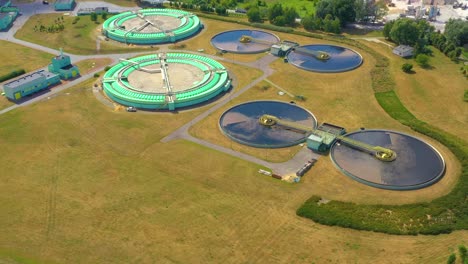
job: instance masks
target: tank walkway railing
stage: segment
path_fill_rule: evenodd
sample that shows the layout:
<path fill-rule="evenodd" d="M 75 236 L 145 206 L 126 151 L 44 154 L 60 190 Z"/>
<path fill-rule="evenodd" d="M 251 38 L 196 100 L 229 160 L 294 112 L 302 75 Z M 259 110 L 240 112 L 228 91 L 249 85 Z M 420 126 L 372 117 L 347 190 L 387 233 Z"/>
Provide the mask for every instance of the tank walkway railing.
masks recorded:
<path fill-rule="evenodd" d="M 391 161 L 395 160 L 396 156 L 396 154 L 393 150 L 385 148 L 380 146 L 376 146 L 369 144 L 343 136 L 337 136 L 336 138 L 342 143 L 352 148 L 354 148 L 361 151 L 366 152 L 376 157 L 377 159 L 385 161 Z"/>
<path fill-rule="evenodd" d="M 294 51 L 300 54 L 307 55 L 309 55 L 317 59 L 322 60 L 326 60 L 330 58 L 330 56 L 328 53 L 321 51 L 317 51 L 309 50 L 305 48 L 300 47 L 296 47 L 295 49 L 294 47 Z"/>
<path fill-rule="evenodd" d="M 243 34 L 239 40 L 242 43 L 246 43 L 251 42 L 260 44 L 269 45 L 273 45 L 279 42 L 277 41 L 269 41 L 255 38 L 250 36 L 244 35 Z"/>
<path fill-rule="evenodd" d="M 149 61 L 153 60 L 152 59 L 148 59 L 137 62 L 120 58 L 119 61 L 124 62 L 126 62 L 132 64 L 132 66 L 136 66 L 136 70 L 142 71 L 150 73 L 160 73 L 161 71 L 161 69 L 150 69 L 139 66 L 142 65 L 140 64 Z M 123 69 L 122 68 L 121 73 L 125 70 Z M 119 78 L 121 78 L 121 75 L 119 75 Z"/>
<path fill-rule="evenodd" d="M 167 67 L 166 66 L 166 55 L 162 53 L 161 53 L 159 54 L 158 54 L 160 65 L 163 81 L 167 90 L 166 99 L 166 101 L 170 102 L 174 102 L 174 99 L 172 89 L 172 85 L 171 85 Z"/>

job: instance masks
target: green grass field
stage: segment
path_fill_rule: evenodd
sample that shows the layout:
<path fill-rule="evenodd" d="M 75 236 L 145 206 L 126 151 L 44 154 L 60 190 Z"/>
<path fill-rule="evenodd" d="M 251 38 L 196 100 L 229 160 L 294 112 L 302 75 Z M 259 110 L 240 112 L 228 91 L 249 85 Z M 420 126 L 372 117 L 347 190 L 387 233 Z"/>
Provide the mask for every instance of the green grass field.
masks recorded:
<path fill-rule="evenodd" d="M 150 47 L 136 46 L 128 46 L 124 44 L 111 41 L 100 40 L 100 47 L 99 51 L 96 50 L 97 46 L 96 40 L 102 36 L 100 32 L 103 20 L 99 15 L 98 20 L 98 24 L 90 20 L 90 16 L 80 16 L 76 24 L 72 24 L 75 17 L 63 16 L 60 14 L 41 14 L 32 16 L 25 24 L 15 35 L 16 38 L 39 44 L 44 46 L 56 49 L 63 47 L 65 51 L 74 54 L 95 54 L 99 53 L 103 54 L 132 52 L 141 51 L 149 51 Z M 60 17 L 63 17 L 65 29 L 59 33 L 47 33 L 38 31 L 34 31 L 35 26 L 43 25 L 46 27 L 53 25 L 55 20 Z"/>

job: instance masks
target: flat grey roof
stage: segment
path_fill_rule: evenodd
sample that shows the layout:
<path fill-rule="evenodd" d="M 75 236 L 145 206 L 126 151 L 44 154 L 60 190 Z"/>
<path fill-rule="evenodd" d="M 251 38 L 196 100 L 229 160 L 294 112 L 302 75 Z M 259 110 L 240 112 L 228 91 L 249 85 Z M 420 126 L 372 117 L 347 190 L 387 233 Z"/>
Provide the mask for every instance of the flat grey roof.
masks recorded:
<path fill-rule="evenodd" d="M 396 47 L 395 46 L 394 51 L 404 52 L 407 51 L 413 51 L 414 49 L 415 48 L 405 45 L 400 45 Z"/>
<path fill-rule="evenodd" d="M 5 87 L 11 88 L 15 88 L 21 85 L 25 84 L 43 77 L 49 78 L 57 75 L 45 70 L 39 70 L 34 72 L 26 74 L 14 80 L 4 84 Z"/>

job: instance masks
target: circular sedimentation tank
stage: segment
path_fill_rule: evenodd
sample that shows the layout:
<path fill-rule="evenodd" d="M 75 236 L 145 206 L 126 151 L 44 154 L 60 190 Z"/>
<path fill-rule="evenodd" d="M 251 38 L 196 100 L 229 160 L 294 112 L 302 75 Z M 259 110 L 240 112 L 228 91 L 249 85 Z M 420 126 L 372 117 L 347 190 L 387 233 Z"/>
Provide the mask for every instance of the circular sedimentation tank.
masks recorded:
<path fill-rule="evenodd" d="M 172 9 L 142 9 L 137 11 L 127 11 L 111 17 L 103 23 L 103 35 L 111 39 L 128 44 L 151 44 L 172 43 L 182 39 L 188 38 L 198 33 L 203 26 L 199 19 L 196 15 L 185 11 Z"/>
<path fill-rule="evenodd" d="M 231 85 L 231 81 L 229 77 L 228 72 L 222 64 L 210 58 L 194 54 L 182 53 L 162 53 L 143 56 L 126 60 L 121 59 L 121 62 L 109 69 L 103 77 L 103 88 L 107 96 L 119 103 L 126 106 L 131 106 L 142 109 L 171 110 L 178 108 L 191 106 L 205 102 L 213 98 L 222 92 L 228 90 Z"/>
<path fill-rule="evenodd" d="M 321 45 L 308 45 L 297 47 L 288 53 L 287 58 L 288 62 L 302 69 L 316 72 L 329 73 L 343 72 L 352 70 L 358 67 L 362 64 L 363 60 L 362 56 L 357 52 L 348 48 L 332 45 L 319 44 Z"/>
<path fill-rule="evenodd" d="M 410 190 L 424 188 L 438 181 L 443 175 L 445 171 L 445 163 L 443 158 L 439 152 L 429 144 L 419 139 L 409 135 L 397 132 L 384 130 L 363 130 L 350 133 L 344 136 L 372 145 L 379 146 L 390 149 L 396 152 L 397 156 L 395 160 L 388 162 L 382 161 L 367 153 L 348 146 L 345 144 L 338 142 L 334 144 L 330 152 L 332 161 L 342 172 L 353 179 L 370 186 L 384 189 L 397 190 Z"/>
<path fill-rule="evenodd" d="M 275 35 L 267 32 L 256 30 L 251 30 L 245 29 L 243 30 L 235 30 L 222 32 L 214 36 L 211 40 L 212 45 L 217 49 L 225 52 L 238 53 L 250 54 L 264 52 L 269 50 L 272 44 L 278 43 L 281 40 Z"/>
<path fill-rule="evenodd" d="M 315 116 L 310 112 L 294 104 L 287 103 L 276 101 L 252 101 L 235 106 L 223 113 L 219 120 L 219 124 L 222 132 L 232 140 L 245 145 L 260 148 L 278 148 L 296 145 L 305 141 L 311 133 L 292 129 L 286 129 L 283 127 L 261 125 L 260 118 L 265 115 L 271 115 L 282 119 L 289 122 L 293 122 L 304 127 L 315 128 L 317 123 Z"/>

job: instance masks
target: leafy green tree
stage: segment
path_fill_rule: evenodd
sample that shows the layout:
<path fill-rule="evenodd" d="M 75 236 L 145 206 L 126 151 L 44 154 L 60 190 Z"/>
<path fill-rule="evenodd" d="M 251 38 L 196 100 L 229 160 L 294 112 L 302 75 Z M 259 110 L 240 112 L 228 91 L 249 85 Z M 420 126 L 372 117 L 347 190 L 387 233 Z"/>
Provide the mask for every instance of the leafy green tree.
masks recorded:
<path fill-rule="evenodd" d="M 247 15 L 249 22 L 262 22 L 262 20 L 259 9 L 256 7 L 252 7 L 247 11 Z"/>
<path fill-rule="evenodd" d="M 296 24 L 295 21 L 295 19 L 299 16 L 295 8 L 293 7 L 286 7 L 283 11 L 283 16 L 285 17 L 286 25 L 293 26 Z"/>
<path fill-rule="evenodd" d="M 301 21 L 302 26 L 303 24 L 304 29 L 309 30 L 316 30 L 321 28 L 319 27 L 321 26 L 317 25 L 315 16 L 313 15 L 307 15 L 302 18 Z"/>
<path fill-rule="evenodd" d="M 368 16 L 369 11 L 368 8 L 368 1 L 364 0 L 355 0 L 354 10 L 355 12 L 355 20 L 359 22 L 365 20 L 365 17 Z"/>
<path fill-rule="evenodd" d="M 280 3 L 276 3 L 268 9 L 268 20 L 271 21 L 269 22 L 274 24 L 274 22 L 273 22 L 278 16 L 282 16 L 283 14 L 283 8 L 281 4 Z"/>
<path fill-rule="evenodd" d="M 327 14 L 331 14 L 332 16 L 334 7 L 332 1 L 333 0 L 322 0 L 317 3 L 315 13 L 316 16 L 324 20 Z"/>
<path fill-rule="evenodd" d="M 272 24 L 276 25 L 277 26 L 285 26 L 286 24 L 286 20 L 284 16 L 277 16 L 277 17 L 273 19 Z"/>
<path fill-rule="evenodd" d="M 328 15 L 327 15 L 323 21 L 323 30 L 327 32 L 336 33 L 336 34 L 340 33 L 341 29 L 340 22 L 338 18 L 334 18 L 334 20 L 330 14 Z"/>
<path fill-rule="evenodd" d="M 419 37 L 419 31 L 416 22 L 410 19 L 404 18 L 403 19 L 399 19 L 395 21 L 390 32 L 390 36 L 391 40 L 398 44 L 401 44 L 413 46 L 417 41 Z"/>
<path fill-rule="evenodd" d="M 326 15 L 330 14 L 334 18 L 338 18 L 340 21 L 342 26 L 346 25 L 346 23 L 355 21 L 356 16 L 354 4 L 355 4 L 355 0 L 321 0 L 316 7 L 316 16 L 325 19 Z"/>
<path fill-rule="evenodd" d="M 215 9 L 216 14 L 221 15 L 227 15 L 227 9 L 226 7 L 221 5 L 217 5 Z"/>
<path fill-rule="evenodd" d="M 384 18 L 388 13 L 389 9 L 388 8 L 385 0 L 379 0 L 375 2 L 374 1 L 373 10 L 373 15 L 377 21 L 378 20 Z"/>
<path fill-rule="evenodd" d="M 460 257 L 462 264 L 466 264 L 468 259 L 467 258 L 467 250 L 465 246 L 463 245 L 459 245 L 458 248 Z"/>
<path fill-rule="evenodd" d="M 395 24 L 395 20 L 393 20 L 388 22 L 387 22 L 384 27 L 383 30 L 383 36 L 387 39 L 391 39 L 390 33 L 394 24 Z"/>
<path fill-rule="evenodd" d="M 415 59 L 418 64 L 422 67 L 425 68 L 429 67 L 429 60 L 430 60 L 429 56 L 428 56 L 424 54 L 418 54 Z"/>
<path fill-rule="evenodd" d="M 409 63 L 404 63 L 401 68 L 403 71 L 403 72 L 407 73 L 411 73 L 412 71 L 413 65 Z"/>
<path fill-rule="evenodd" d="M 91 21 L 97 21 L 97 14 L 93 12 L 93 13 L 90 14 L 90 17 Z"/>
<path fill-rule="evenodd" d="M 450 19 L 446 24 L 444 34 L 449 42 L 451 42 L 458 46 L 463 46 L 464 44 L 468 44 L 468 21 L 464 21 L 460 19 Z"/>
<path fill-rule="evenodd" d="M 107 12 L 103 12 L 101 15 L 102 19 L 105 20 L 107 19 L 108 15 L 108 13 Z"/>

